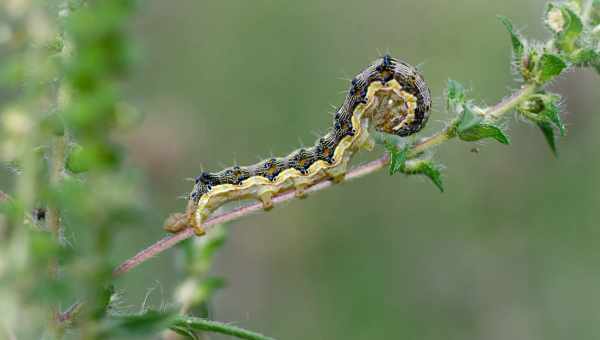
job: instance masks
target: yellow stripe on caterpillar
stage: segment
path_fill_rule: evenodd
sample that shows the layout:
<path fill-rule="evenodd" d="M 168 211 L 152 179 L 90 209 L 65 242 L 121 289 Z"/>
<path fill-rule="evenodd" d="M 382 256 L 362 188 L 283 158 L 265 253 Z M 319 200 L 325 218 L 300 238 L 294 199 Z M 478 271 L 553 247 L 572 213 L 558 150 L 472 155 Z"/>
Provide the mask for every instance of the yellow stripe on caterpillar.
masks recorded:
<path fill-rule="evenodd" d="M 375 130 L 400 136 L 406 136 L 420 131 L 427 121 L 431 104 L 429 90 L 422 77 L 414 67 L 385 55 L 355 77 L 346 99 L 335 115 L 333 127 L 328 133 L 317 141 L 314 147 L 297 150 L 285 157 L 266 160 L 248 167 L 232 167 L 216 173 L 203 173 L 197 178 L 193 191 L 190 196 L 186 213 L 172 218 L 164 228 L 173 233 L 187 227 L 193 227 L 198 235 L 204 234 L 202 224 L 214 211 L 228 202 L 246 199 L 255 199 L 261 201 L 265 210 L 272 208 L 272 198 L 295 189 L 297 196 L 302 196 L 307 188 L 326 179 L 332 179 L 337 182 L 342 181 L 354 154 L 361 149 L 372 150 L 375 142 L 368 132 L 371 122 Z"/>

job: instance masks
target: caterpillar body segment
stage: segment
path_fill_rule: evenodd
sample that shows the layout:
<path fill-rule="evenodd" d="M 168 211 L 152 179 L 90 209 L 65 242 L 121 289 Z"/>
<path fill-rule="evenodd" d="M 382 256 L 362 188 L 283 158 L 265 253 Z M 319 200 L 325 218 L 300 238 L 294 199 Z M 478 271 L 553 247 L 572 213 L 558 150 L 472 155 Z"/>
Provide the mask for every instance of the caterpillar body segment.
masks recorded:
<path fill-rule="evenodd" d="M 215 173 L 204 172 L 196 178 L 194 188 L 189 197 L 187 212 L 175 223 L 168 223 L 164 228 L 171 232 L 176 232 L 191 225 L 199 236 L 205 232 L 201 225 L 214 211 L 228 202 L 247 199 L 255 199 L 261 201 L 265 211 L 273 207 L 272 198 L 294 189 L 297 196 L 303 196 L 306 189 L 313 185 L 326 179 L 331 179 L 338 182 L 343 180 L 353 155 L 362 149 L 369 151 L 373 149 L 375 143 L 369 132 L 370 127 L 378 131 L 404 137 L 420 131 L 427 122 L 431 105 L 430 92 L 424 80 L 414 67 L 386 55 L 375 62 L 354 78 L 344 102 L 336 112 L 332 127 L 326 135 L 318 139 L 312 147 L 299 149 L 285 157 L 268 159 L 249 166 L 234 166 Z"/>

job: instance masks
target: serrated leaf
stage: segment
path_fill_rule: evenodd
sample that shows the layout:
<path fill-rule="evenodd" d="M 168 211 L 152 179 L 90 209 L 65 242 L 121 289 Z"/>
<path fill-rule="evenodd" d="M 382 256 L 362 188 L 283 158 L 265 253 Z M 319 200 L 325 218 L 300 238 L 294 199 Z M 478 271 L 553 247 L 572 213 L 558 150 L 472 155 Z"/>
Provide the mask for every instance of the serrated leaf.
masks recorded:
<path fill-rule="evenodd" d="M 566 131 L 565 127 L 560 116 L 560 103 L 561 99 L 560 95 L 549 93 L 539 93 L 531 96 L 528 100 L 517 107 L 517 109 L 524 117 L 538 125 L 548 126 L 559 130 L 561 136 L 565 135 Z"/>
<path fill-rule="evenodd" d="M 542 132 L 551 150 L 556 157 L 558 156 L 556 145 L 554 130 L 551 124 L 540 122 L 538 125 Z"/>
<path fill-rule="evenodd" d="M 422 162 L 418 170 L 417 171 L 422 174 L 428 177 L 435 185 L 440 191 L 440 192 L 444 192 L 444 185 L 442 182 L 442 174 L 438 166 L 429 161 L 427 162 Z"/>
<path fill-rule="evenodd" d="M 565 52 L 569 53 L 575 50 L 577 41 L 583 31 L 583 23 L 578 14 L 577 14 L 565 4 L 549 4 L 546 18 L 546 22 L 550 29 L 555 33 L 556 39 L 556 45 Z"/>
<path fill-rule="evenodd" d="M 540 114 L 540 115 L 547 118 L 556 128 L 558 128 L 561 136 L 565 136 L 565 127 L 560 116 L 560 107 L 559 105 L 561 98 L 558 94 L 548 94 L 544 96 L 543 95 L 544 109 Z"/>
<path fill-rule="evenodd" d="M 459 135 L 464 132 L 480 124 L 483 120 L 483 115 L 474 112 L 472 105 L 468 104 L 464 106 L 463 112 L 457 126 L 457 131 Z"/>
<path fill-rule="evenodd" d="M 418 174 L 427 176 L 436 186 L 441 192 L 444 192 L 443 185 L 441 177 L 440 167 L 429 160 L 412 160 L 408 162 L 402 171 L 408 175 L 416 175 Z"/>
<path fill-rule="evenodd" d="M 442 193 L 444 192 L 443 183 L 441 179 L 441 173 L 438 167 L 431 162 L 424 162 L 422 166 L 421 173 L 431 179 L 431 180 Z"/>
<path fill-rule="evenodd" d="M 555 54 L 546 53 L 539 59 L 538 74 L 537 79 L 540 84 L 546 83 L 562 73 L 563 70 L 567 67 L 567 63 L 559 56 Z"/>
<path fill-rule="evenodd" d="M 450 79 L 448 80 L 447 93 L 447 109 L 454 112 L 458 112 L 465 103 L 466 100 L 465 89 L 462 84 L 456 81 Z"/>
<path fill-rule="evenodd" d="M 408 147 L 401 149 L 398 148 L 393 144 L 387 142 L 383 144 L 388 151 L 390 157 L 389 174 L 390 176 L 403 171 L 407 159 L 408 151 Z"/>
<path fill-rule="evenodd" d="M 591 48 L 582 48 L 574 53 L 571 57 L 571 62 L 578 66 L 587 66 L 595 64 L 600 62 L 600 54 L 595 50 Z"/>
<path fill-rule="evenodd" d="M 501 16 L 497 16 L 504 25 L 509 33 L 511 37 L 511 41 L 515 60 L 520 60 L 524 53 L 525 47 L 524 43 L 521 38 L 515 30 L 513 25 L 511 21 L 507 17 Z"/>
<path fill-rule="evenodd" d="M 489 124 L 480 124 L 460 133 L 459 134 L 459 138 L 465 141 L 475 141 L 487 138 L 492 138 L 503 144 L 510 145 L 510 140 L 499 127 Z"/>

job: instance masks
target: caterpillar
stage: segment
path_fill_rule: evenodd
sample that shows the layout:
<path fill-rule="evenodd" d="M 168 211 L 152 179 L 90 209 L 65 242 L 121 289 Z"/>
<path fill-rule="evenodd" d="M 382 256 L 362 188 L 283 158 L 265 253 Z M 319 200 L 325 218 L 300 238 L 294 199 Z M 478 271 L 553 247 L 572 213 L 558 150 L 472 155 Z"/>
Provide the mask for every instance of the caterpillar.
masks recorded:
<path fill-rule="evenodd" d="M 312 185 L 325 179 L 330 179 L 337 183 L 343 180 L 352 156 L 361 149 L 372 150 L 375 143 L 368 130 L 371 124 L 376 131 L 403 137 L 419 132 L 426 124 L 431 106 L 431 98 L 429 88 L 420 73 L 412 66 L 385 54 L 352 79 L 350 88 L 342 105 L 337 109 L 333 121 L 333 125 L 325 135 L 317 140 L 312 147 L 295 150 L 285 157 L 267 159 L 251 166 L 234 166 L 218 172 L 203 172 L 195 178 L 195 183 L 192 191 L 188 196 L 188 205 L 185 213 L 171 216 L 166 222 L 165 229 L 170 232 L 177 232 L 188 227 L 193 227 L 197 235 L 204 234 L 203 223 L 216 209 L 231 201 L 246 199 L 255 199 L 261 201 L 265 211 L 272 207 L 272 197 L 295 189 L 298 197 L 305 196 L 304 190 Z"/>

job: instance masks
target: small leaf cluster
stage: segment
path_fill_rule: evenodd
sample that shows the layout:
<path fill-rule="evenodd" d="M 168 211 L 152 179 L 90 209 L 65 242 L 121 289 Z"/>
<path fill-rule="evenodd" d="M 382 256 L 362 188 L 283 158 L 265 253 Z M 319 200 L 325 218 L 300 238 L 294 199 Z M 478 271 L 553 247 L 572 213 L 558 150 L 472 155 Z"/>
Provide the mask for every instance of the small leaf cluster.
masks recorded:
<path fill-rule="evenodd" d="M 409 159 L 408 155 L 409 155 L 410 148 L 406 145 L 404 148 L 400 149 L 394 144 L 387 142 L 384 145 L 388 152 L 390 159 L 389 174 L 393 175 L 397 173 L 403 173 L 407 175 L 423 175 L 429 178 L 440 191 L 440 193 L 444 191 L 443 183 L 441 177 L 440 165 L 436 164 L 433 160 L 421 158 L 422 159 Z"/>
<path fill-rule="evenodd" d="M 540 129 L 554 154 L 557 155 L 556 140 L 556 131 L 561 136 L 565 136 L 565 127 L 560 117 L 560 104 L 562 100 L 560 95 L 548 92 L 544 87 L 567 69 L 571 67 L 593 67 L 600 72 L 600 36 L 596 36 L 593 32 L 598 26 L 598 13 L 600 13 L 600 2 L 595 0 L 587 5 L 590 13 L 584 13 L 586 6 L 582 1 L 575 0 L 557 3 L 553 2 L 548 4 L 545 15 L 545 23 L 553 37 L 545 44 L 530 43 L 517 32 L 510 21 L 504 17 L 500 17 L 511 37 L 515 69 L 521 77 L 524 83 L 532 83 L 538 85 L 537 91 L 524 101 L 516 108 L 523 118 L 536 124 Z"/>
<path fill-rule="evenodd" d="M 558 3 L 554 2 L 548 4 L 544 19 L 546 25 L 553 35 L 547 43 L 533 43 L 525 39 L 516 29 L 508 18 L 499 15 L 500 21 L 508 31 L 512 48 L 512 62 L 515 70 L 521 78 L 522 86 L 520 91 L 500 103 L 497 107 L 483 108 L 476 105 L 473 100 L 468 99 L 465 88 L 457 81 L 449 80 L 446 92 L 446 109 L 456 117 L 447 126 L 443 132 L 430 138 L 444 141 L 455 137 L 468 143 L 490 138 L 506 145 L 510 144 L 510 140 L 499 123 L 500 116 L 506 112 L 514 110 L 524 118 L 539 127 L 552 151 L 556 155 L 556 131 L 561 136 L 566 135 L 565 126 L 560 116 L 561 96 L 546 90 L 546 86 L 569 68 L 591 66 L 600 71 L 600 0 L 587 0 L 584 5 L 581 0 L 572 0 Z M 385 142 L 390 158 L 389 173 L 422 174 L 427 176 L 442 190 L 439 166 L 432 161 L 412 152 L 413 144 L 399 148 L 396 143 Z"/>
<path fill-rule="evenodd" d="M 65 105 L 58 114 L 78 144 L 70 151 L 67 161 L 67 169 L 75 173 L 80 173 L 92 169 L 115 168 L 119 165 L 122 155 L 121 148 L 109 140 L 111 132 L 118 127 L 120 122 L 130 120 L 125 116 L 136 115 L 135 111 L 120 101 L 118 80 L 126 75 L 132 58 L 132 48 L 126 33 L 129 13 L 133 10 L 134 2 L 131 0 L 87 1 L 76 7 L 66 20 L 66 31 L 73 47 L 72 55 L 67 57 L 64 67 L 64 96 L 68 97 Z"/>
<path fill-rule="evenodd" d="M 473 101 L 467 99 L 466 92 L 464 86 L 453 80 L 449 80 L 446 93 L 448 111 L 456 113 L 458 117 L 451 125 L 447 133 L 453 136 L 455 135 L 462 140 L 469 142 L 477 141 L 488 138 L 492 138 L 501 143 L 506 145 L 510 144 L 510 140 L 501 129 L 494 121 L 492 117 L 487 117 L 484 111 L 475 105 Z"/>

